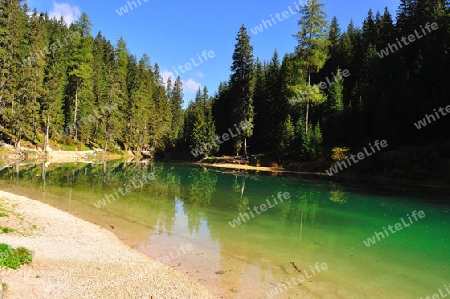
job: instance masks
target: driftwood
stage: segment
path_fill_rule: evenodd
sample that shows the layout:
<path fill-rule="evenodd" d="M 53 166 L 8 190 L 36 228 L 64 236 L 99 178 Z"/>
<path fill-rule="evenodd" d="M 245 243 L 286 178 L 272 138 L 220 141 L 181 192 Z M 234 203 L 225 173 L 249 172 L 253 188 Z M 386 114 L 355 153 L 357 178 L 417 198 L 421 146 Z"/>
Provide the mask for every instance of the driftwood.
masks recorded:
<path fill-rule="evenodd" d="M 296 271 L 298 271 L 298 272 L 303 274 L 301 270 L 296 266 L 294 262 L 290 262 Z"/>

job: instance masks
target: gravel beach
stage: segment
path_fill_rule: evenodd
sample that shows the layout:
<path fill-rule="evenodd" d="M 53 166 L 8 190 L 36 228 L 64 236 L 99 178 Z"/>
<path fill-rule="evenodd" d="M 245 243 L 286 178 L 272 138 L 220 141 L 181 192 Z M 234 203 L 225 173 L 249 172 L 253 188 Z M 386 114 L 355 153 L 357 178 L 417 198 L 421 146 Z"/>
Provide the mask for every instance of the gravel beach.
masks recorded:
<path fill-rule="evenodd" d="M 8 215 L 0 218 L 0 226 L 14 229 L 16 231 L 0 235 L 0 243 L 5 243 L 15 247 L 23 246 L 33 251 L 33 261 L 28 265 L 23 265 L 19 270 L 1 269 L 0 275 L 7 288 L 3 293 L 4 299 L 15 298 L 202 298 L 214 298 L 205 288 L 193 279 L 148 257 L 125 245 L 112 233 L 98 226 L 73 216 L 43 203 L 9 193 L 0 191 L 0 208 Z"/>

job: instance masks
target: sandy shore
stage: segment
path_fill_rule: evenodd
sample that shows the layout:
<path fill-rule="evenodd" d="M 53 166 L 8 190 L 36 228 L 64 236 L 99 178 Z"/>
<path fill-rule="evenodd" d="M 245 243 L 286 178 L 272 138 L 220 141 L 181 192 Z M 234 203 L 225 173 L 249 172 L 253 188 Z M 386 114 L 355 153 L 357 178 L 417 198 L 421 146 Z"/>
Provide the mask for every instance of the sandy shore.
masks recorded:
<path fill-rule="evenodd" d="M 0 217 L 0 226 L 14 228 L 15 232 L 0 235 L 0 243 L 6 243 L 14 247 L 23 246 L 33 251 L 33 262 L 28 265 L 23 265 L 19 270 L 1 269 L 2 282 L 7 284 L 7 289 L 4 293 L 4 298 L 166 298 L 214 298 L 206 289 L 193 279 L 138 252 L 125 245 L 112 233 L 98 226 L 80 219 L 43 203 L 5 192 L 0 191 L 0 208 L 7 211 L 8 217 Z"/>
<path fill-rule="evenodd" d="M 277 173 L 275 172 L 284 173 L 289 173 L 293 174 L 306 175 L 324 177 L 329 177 L 325 172 L 308 172 L 296 171 L 281 169 L 273 167 L 260 167 L 247 165 L 243 164 L 221 163 L 211 163 L 195 162 L 194 165 L 199 165 L 205 167 L 232 169 L 252 171 L 270 172 Z"/>

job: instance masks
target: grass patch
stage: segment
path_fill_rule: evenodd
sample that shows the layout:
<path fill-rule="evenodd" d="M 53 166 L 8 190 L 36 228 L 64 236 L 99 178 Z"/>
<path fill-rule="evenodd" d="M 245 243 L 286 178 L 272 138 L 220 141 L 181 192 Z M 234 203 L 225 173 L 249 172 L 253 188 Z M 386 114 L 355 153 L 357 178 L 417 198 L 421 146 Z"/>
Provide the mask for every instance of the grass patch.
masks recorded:
<path fill-rule="evenodd" d="M 21 265 L 30 263 L 32 260 L 32 255 L 31 251 L 23 247 L 19 247 L 15 249 L 9 245 L 2 243 L 0 245 L 0 267 L 15 269 L 19 269 Z"/>
<path fill-rule="evenodd" d="M 2 283 L 2 288 L 3 290 L 7 290 L 8 288 L 7 284 L 6 283 Z"/>
<path fill-rule="evenodd" d="M 6 213 L 0 212 L 0 217 L 7 217 L 8 215 Z"/>
<path fill-rule="evenodd" d="M 13 229 L 6 227 L 0 227 L 0 231 L 4 233 L 14 232 L 14 229 Z"/>

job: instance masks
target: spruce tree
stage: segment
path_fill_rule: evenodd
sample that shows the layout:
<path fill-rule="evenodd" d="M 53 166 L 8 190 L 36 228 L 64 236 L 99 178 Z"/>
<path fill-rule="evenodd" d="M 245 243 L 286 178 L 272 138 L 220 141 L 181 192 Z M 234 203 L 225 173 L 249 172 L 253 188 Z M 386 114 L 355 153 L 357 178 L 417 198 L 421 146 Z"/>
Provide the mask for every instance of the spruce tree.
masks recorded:
<path fill-rule="evenodd" d="M 200 87 L 196 94 L 194 102 L 191 102 L 186 112 L 185 131 L 189 136 L 187 140 L 189 149 L 194 156 L 203 155 L 201 156 L 207 157 L 219 150 L 219 144 L 215 140 L 215 126 L 212 114 L 212 103 L 213 99 L 208 97 L 208 91 L 205 87 L 202 94 Z"/>
<path fill-rule="evenodd" d="M 0 102 L 1 124 L 8 129 L 15 137 L 15 144 L 16 148 L 20 148 L 20 143 L 21 139 L 31 133 L 32 114 L 27 102 L 26 88 L 26 84 L 23 77 L 24 71 L 24 66 L 20 64 L 28 55 L 23 46 L 26 36 L 27 9 L 22 0 L 12 0 L 10 1 L 0 1 L 0 8 L 0 84 Z"/>
<path fill-rule="evenodd" d="M 242 121 L 250 124 L 241 130 L 241 138 L 243 143 L 244 157 L 248 157 L 247 150 L 247 138 L 253 135 L 254 110 L 253 103 L 253 77 L 254 73 L 253 48 L 250 43 L 250 36 L 248 35 L 246 27 L 242 24 L 237 37 L 234 52 L 232 57 L 233 61 L 231 69 L 232 73 L 230 79 L 231 86 L 233 95 L 234 95 L 233 112 L 235 124 L 239 125 Z"/>
<path fill-rule="evenodd" d="M 92 83 L 93 69 L 93 42 L 90 31 L 92 25 L 87 15 L 83 13 L 71 28 L 72 36 L 81 36 L 74 39 L 71 43 L 71 48 L 72 52 L 70 56 L 69 65 L 69 81 L 70 99 L 74 99 L 72 103 L 67 103 L 66 106 L 73 107 L 73 115 L 71 112 L 73 129 L 74 139 L 78 140 L 78 133 L 81 128 L 83 137 L 85 140 L 89 139 L 89 130 L 90 126 L 89 122 L 84 121 L 91 111 L 91 102 L 93 99 L 93 87 Z"/>
<path fill-rule="evenodd" d="M 264 67 L 261 61 L 258 58 L 255 63 L 255 85 L 253 97 L 254 104 L 255 120 L 255 130 L 252 139 L 254 142 L 257 150 L 273 147 L 273 143 L 267 134 L 271 131 L 271 114 L 270 107 L 271 109 L 270 97 L 268 89 L 266 82 L 266 76 Z"/>
<path fill-rule="evenodd" d="M 183 101 L 183 85 L 180 77 L 178 77 L 175 82 L 171 91 L 170 102 L 172 118 L 171 133 L 171 139 L 172 147 L 176 145 L 180 141 L 183 125 L 183 111 L 182 107 Z"/>
<path fill-rule="evenodd" d="M 67 48 L 63 48 L 56 51 L 51 51 L 45 71 L 44 87 L 45 95 L 41 101 L 41 122 L 44 129 L 44 150 L 49 150 L 50 148 L 49 141 L 51 137 L 61 139 L 64 134 L 64 117 L 63 108 L 65 87 L 67 86 L 67 73 L 66 54 Z M 53 45 L 57 43 L 57 40 L 61 40 L 63 33 L 56 20 L 50 21 L 49 40 L 49 44 Z"/>
<path fill-rule="evenodd" d="M 155 107 L 154 113 L 152 116 L 152 123 L 153 121 L 152 130 L 153 138 L 152 142 L 155 149 L 160 150 L 164 150 L 167 143 L 170 138 L 171 131 L 172 117 L 170 104 L 167 95 L 164 84 L 163 79 L 160 73 L 159 65 L 155 63 L 154 70 L 153 100 Z"/>
<path fill-rule="evenodd" d="M 52 138 L 60 140 L 65 134 L 64 125 L 64 106 L 65 90 L 68 84 L 67 77 L 67 67 L 68 47 L 64 47 L 55 49 L 54 46 L 58 45 L 58 40 L 60 43 L 67 34 L 67 28 L 57 20 L 47 20 L 48 25 L 48 37 L 50 48 L 50 52 L 45 71 L 44 87 L 45 95 L 42 99 L 41 104 L 41 125 L 45 133 L 44 142 L 44 149 L 49 151 L 49 139 Z"/>
<path fill-rule="evenodd" d="M 306 123 L 305 134 L 308 135 L 309 115 L 311 105 L 321 103 L 326 99 L 320 91 L 317 85 L 313 86 L 311 80 L 311 75 L 318 72 L 324 65 L 328 57 L 328 45 L 329 43 L 327 34 L 328 24 L 326 20 L 326 15 L 322 8 L 324 4 L 319 3 L 318 0 L 310 0 L 300 10 L 301 17 L 298 23 L 299 29 L 298 33 L 295 35 L 298 41 L 296 52 L 303 66 L 307 72 L 307 86 L 301 85 L 292 86 L 292 91 L 300 97 L 301 101 L 306 103 L 306 114 L 305 121 Z M 301 96 L 303 93 L 304 97 Z"/>
<path fill-rule="evenodd" d="M 129 146 L 126 141 L 127 129 L 128 122 L 123 122 L 124 119 L 128 120 L 130 117 L 128 108 L 129 106 L 129 96 L 127 84 L 127 75 L 129 55 L 126 43 L 122 36 L 120 37 L 116 44 L 114 54 L 115 58 L 115 62 L 113 76 L 113 86 L 112 90 L 114 102 L 118 109 L 116 109 L 112 115 L 114 126 L 114 130 L 112 133 L 116 139 L 121 140 L 125 150 L 129 150 Z"/>
<path fill-rule="evenodd" d="M 26 67 L 22 68 L 21 77 L 23 83 L 22 95 L 28 103 L 28 108 L 31 114 L 32 120 L 32 140 L 35 144 L 37 137 L 37 133 L 39 118 L 39 114 L 41 99 L 44 95 L 44 89 L 43 85 L 46 65 L 47 61 L 47 55 L 50 53 L 48 49 L 45 34 L 44 20 L 39 16 L 35 8 L 28 22 L 27 35 L 29 54 L 34 56 L 30 64 Z"/>

